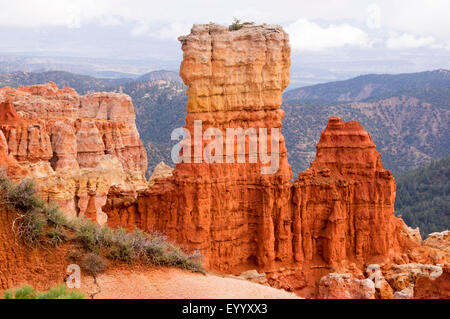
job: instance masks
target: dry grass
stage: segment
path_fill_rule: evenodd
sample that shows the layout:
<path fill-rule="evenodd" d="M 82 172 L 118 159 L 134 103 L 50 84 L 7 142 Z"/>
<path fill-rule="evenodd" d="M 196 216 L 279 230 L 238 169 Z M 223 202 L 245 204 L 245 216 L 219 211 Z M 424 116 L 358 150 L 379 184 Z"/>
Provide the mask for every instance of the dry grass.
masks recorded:
<path fill-rule="evenodd" d="M 30 180 L 26 179 L 17 184 L 13 183 L 3 175 L 0 174 L 0 201 L 6 209 L 14 212 L 17 216 L 12 226 L 17 236 L 25 243 L 29 245 L 57 245 L 70 241 L 76 243 L 89 253 L 94 253 L 98 255 L 104 254 L 107 258 L 131 263 L 136 260 L 141 260 L 153 265 L 176 267 L 204 273 L 203 267 L 201 263 L 201 255 L 197 252 L 190 254 L 184 253 L 182 249 L 169 242 L 166 237 L 159 233 L 149 234 L 137 229 L 132 233 L 127 233 L 123 228 L 115 229 L 105 226 L 101 227 L 89 220 L 81 217 L 69 219 L 57 205 L 48 205 L 37 196 L 35 184 Z M 94 268 L 94 262 L 86 269 L 92 269 L 95 273 L 99 262 Z M 91 262 L 95 261 L 91 255 Z"/>

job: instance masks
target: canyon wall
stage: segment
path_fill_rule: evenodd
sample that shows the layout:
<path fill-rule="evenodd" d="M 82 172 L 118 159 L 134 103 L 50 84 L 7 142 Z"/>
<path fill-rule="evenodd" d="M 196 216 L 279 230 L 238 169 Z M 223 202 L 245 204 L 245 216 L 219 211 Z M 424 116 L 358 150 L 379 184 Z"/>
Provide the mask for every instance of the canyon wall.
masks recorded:
<path fill-rule="evenodd" d="M 187 115 L 184 129 L 173 132 L 181 141 L 173 157 L 178 161 L 174 170 L 161 162 L 147 183 L 144 176 L 148 161 L 135 125 L 135 116 L 130 97 L 120 93 L 94 93 L 80 96 L 71 88 L 60 89 L 53 83 L 25 87 L 0 89 L 0 167 L 13 181 L 32 177 L 37 183 L 39 193 L 46 201 L 58 203 L 68 215 L 86 217 L 113 227 L 123 227 L 132 232 L 137 227 L 148 232 L 161 231 L 177 244 L 191 251 L 200 250 L 205 267 L 211 270 L 238 274 L 249 269 L 269 285 L 293 291 L 305 297 L 353 297 L 364 298 L 406 296 L 448 296 L 448 250 L 448 233 L 436 233 L 423 243 L 417 230 L 409 229 L 401 219 L 394 216 L 395 182 L 391 172 L 383 168 L 381 158 L 370 136 L 357 121 L 343 122 L 339 117 L 331 117 L 318 142 L 315 161 L 293 181 L 281 130 L 284 113 L 281 107 L 283 91 L 289 83 L 290 51 L 288 36 L 278 25 L 244 25 L 239 31 L 209 23 L 194 26 L 188 36 L 180 37 L 184 54 L 180 74 L 188 89 Z M 0 289 L 40 278 L 59 282 L 68 261 L 63 258 L 68 248 L 43 254 L 34 249 L 19 250 L 13 243 L 14 235 L 8 226 L 12 223 L 12 213 L 4 212 L 5 217 L 0 222 L 0 237 L 6 238 L 0 252 L 6 261 L 0 264 Z M 367 278 L 369 265 L 379 267 L 386 276 L 380 289 Z M 33 273 L 16 271 L 43 264 L 42 260 L 50 261 L 52 266 L 45 271 L 38 267 Z"/>
<path fill-rule="evenodd" d="M 177 243 L 190 249 L 199 249 L 203 255 L 205 266 L 214 270 L 237 273 L 249 269 L 257 269 L 265 272 L 271 285 L 295 290 L 308 288 L 312 294 L 321 277 L 331 272 L 348 272 L 364 278 L 365 267 L 372 263 L 389 264 L 396 258 L 404 258 L 406 262 L 417 259 L 427 260 L 429 254 L 418 254 L 419 244 L 401 219 L 394 216 L 395 182 L 391 172 L 383 168 L 380 157 L 370 136 L 358 122 L 344 122 L 338 117 L 331 117 L 317 145 L 317 155 L 310 167 L 293 182 L 282 133 L 272 141 L 273 129 L 280 129 L 284 113 L 281 109 L 282 93 L 289 81 L 290 51 L 287 34 L 278 26 L 246 26 L 234 32 L 218 25 L 195 25 L 190 34 L 179 38 L 184 53 L 180 73 L 188 89 L 188 95 L 185 139 L 180 144 L 180 162 L 171 174 L 153 179 L 150 187 L 135 194 L 125 194 L 116 189 L 111 189 L 104 209 L 108 216 L 109 225 L 126 227 L 131 232 L 136 226 L 146 231 L 162 231 Z M 252 134 L 245 136 L 245 148 L 237 148 L 238 138 L 228 138 L 226 131 L 230 129 L 242 128 L 243 132 L 267 130 L 267 140 L 257 136 L 257 151 L 252 150 Z M 267 152 L 279 160 L 278 170 L 268 173 Z M 237 150 L 231 156 L 226 151 L 228 147 Z M 195 137 L 203 134 L 203 140 Z"/>
<path fill-rule="evenodd" d="M 147 167 L 147 159 L 135 125 L 134 109 L 129 95 L 114 93 L 94 93 L 81 96 L 70 88 L 59 89 L 54 82 L 42 85 L 36 85 L 15 89 L 8 87 L 0 88 L 0 156 L 7 159 L 1 163 L 11 179 L 20 180 L 27 177 L 35 180 L 41 196 L 44 200 L 56 202 L 70 215 L 84 215 L 91 193 L 95 193 L 95 205 L 100 219 L 104 222 L 106 217 L 101 211 L 101 207 L 105 202 L 109 188 L 113 185 L 121 185 L 135 189 L 146 185 L 144 174 Z"/>

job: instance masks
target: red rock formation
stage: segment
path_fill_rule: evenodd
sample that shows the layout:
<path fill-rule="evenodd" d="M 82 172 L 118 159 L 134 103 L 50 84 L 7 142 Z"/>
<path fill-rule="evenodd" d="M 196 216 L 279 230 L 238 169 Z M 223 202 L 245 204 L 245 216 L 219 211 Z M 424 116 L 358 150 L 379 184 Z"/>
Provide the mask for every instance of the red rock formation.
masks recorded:
<path fill-rule="evenodd" d="M 74 167 L 77 161 L 80 167 L 95 167 L 102 155 L 109 154 L 118 157 L 125 169 L 145 171 L 147 167 L 146 156 L 135 125 L 135 116 L 131 98 L 125 94 L 111 93 L 96 93 L 80 96 L 72 88 L 64 88 L 59 90 L 55 83 L 50 82 L 46 84 L 14 89 L 8 87 L 0 89 L 0 101 L 8 99 L 8 111 L 2 105 L 2 130 L 7 138 L 10 151 L 18 160 L 25 161 L 47 160 L 55 156 L 52 162 L 54 168 Z M 16 126 L 17 112 L 22 114 L 23 118 L 30 122 L 23 126 Z M 13 116 L 14 120 L 3 120 L 7 116 Z M 59 161 L 62 156 L 63 162 Z"/>
<path fill-rule="evenodd" d="M 450 299 L 450 265 L 448 264 L 444 266 L 442 275 L 437 278 L 433 279 L 428 276 L 422 276 L 417 279 L 414 288 L 414 299 Z"/>
<path fill-rule="evenodd" d="M 395 182 L 390 171 L 384 169 L 381 163 L 381 155 L 375 150 L 375 145 L 369 135 L 357 121 L 343 122 L 340 118 L 331 117 L 317 145 L 317 156 L 309 169 L 301 173 L 293 185 L 295 189 L 293 199 L 295 206 L 294 235 L 295 257 L 297 261 L 312 260 L 316 263 L 323 263 L 339 268 L 349 262 L 358 262 L 381 263 L 408 247 L 418 246 L 402 234 L 404 222 L 394 216 Z"/>
<path fill-rule="evenodd" d="M 323 299 L 375 299 L 375 289 L 374 284 L 371 280 L 367 279 L 362 280 L 354 278 L 348 274 L 330 273 L 321 279 L 319 285 L 319 293 L 318 298 Z"/>
<path fill-rule="evenodd" d="M 226 270 L 251 263 L 269 267 L 275 260 L 275 244 L 278 250 L 289 250 L 289 241 L 275 243 L 275 233 L 284 223 L 283 218 L 290 214 L 290 181 L 292 174 L 287 159 L 283 136 L 279 142 L 279 170 L 271 175 L 261 174 L 262 162 L 258 159 L 257 163 L 249 163 L 249 149 L 244 150 L 246 163 L 237 163 L 237 155 L 233 163 L 226 163 L 225 147 L 220 158 L 225 163 L 194 163 L 198 158 L 193 147 L 189 158 L 192 163 L 179 163 L 171 177 L 163 181 L 159 180 L 141 196 L 138 205 L 142 229 L 149 230 L 162 230 L 180 244 L 201 249 L 211 268 Z M 194 26 L 191 35 L 179 38 L 183 45 L 184 56 L 180 73 L 185 83 L 189 85 L 186 124 L 194 144 L 194 121 L 202 120 L 202 134 L 209 128 L 218 128 L 225 134 L 227 128 L 267 128 L 269 142 L 273 128 L 280 129 L 284 112 L 280 109 L 282 92 L 289 82 L 290 52 L 287 34 L 279 27 L 270 26 L 245 28 L 231 33 L 227 28 L 215 25 Z M 208 141 L 203 141 L 201 152 L 203 152 Z M 107 213 L 111 216 L 118 214 L 116 210 Z M 286 253 L 285 258 L 291 257 Z"/>
<path fill-rule="evenodd" d="M 125 94 L 111 93 L 94 93 L 80 96 L 71 88 L 58 89 L 54 82 L 42 85 L 36 85 L 15 89 L 7 87 L 0 89 L 0 130 L 4 139 L 0 138 L 0 156 L 5 156 L 1 149 L 6 148 L 9 165 L 3 165 L 7 170 L 10 178 L 17 180 L 27 177 L 33 177 L 37 182 L 39 191 L 44 199 L 58 202 L 66 212 L 73 215 L 85 212 L 89 198 L 90 184 L 97 187 L 96 205 L 100 214 L 110 185 L 128 184 L 134 187 L 146 187 L 144 175 L 147 168 L 147 159 L 135 125 L 135 116 L 131 98 Z"/>
<path fill-rule="evenodd" d="M 67 266 L 73 262 L 67 259 L 67 252 L 71 247 L 67 246 L 63 247 L 56 247 L 52 249 L 45 249 L 41 247 L 29 247 L 24 245 L 18 240 L 17 235 L 12 228 L 13 222 L 17 217 L 17 213 L 7 211 L 0 206 L 0 290 L 19 287 L 25 284 L 32 284 L 36 289 L 40 290 L 49 289 L 55 285 L 63 282 Z"/>
<path fill-rule="evenodd" d="M 107 212 L 108 219 L 107 220 L 108 226 L 117 228 L 118 227 L 122 227 L 131 232 L 136 228 L 146 229 L 142 225 L 141 214 L 137 212 L 137 206 L 136 199 L 137 195 L 135 191 L 122 189 L 114 186 L 110 188 L 108 195 L 108 199 L 105 206 L 103 206 L 103 211 Z"/>
<path fill-rule="evenodd" d="M 184 55 L 180 73 L 185 83 L 189 86 L 186 123 L 187 137 L 181 145 L 180 162 L 170 176 L 155 179 L 144 192 L 139 190 L 137 200 L 115 190 L 109 193 L 105 208 L 110 226 L 121 226 L 131 230 L 138 227 L 146 231 L 162 231 L 178 244 L 201 251 L 207 268 L 238 274 L 244 270 L 255 269 L 266 273 L 269 284 L 297 292 L 306 297 L 319 295 L 318 285 L 322 277 L 333 272 L 351 273 L 358 280 L 363 279 L 367 264 L 380 263 L 386 268 L 395 260 L 426 262 L 445 258 L 420 246 L 420 242 L 409 234 L 403 220 L 394 216 L 395 182 L 391 172 L 383 168 L 380 157 L 370 136 L 357 121 L 345 122 L 336 117 L 331 117 L 317 145 L 317 156 L 309 169 L 299 174 L 295 182 L 291 182 L 292 174 L 287 160 L 284 139 L 281 135 L 277 143 L 268 147 L 270 153 L 278 154 L 279 169 L 271 174 L 264 174 L 261 154 L 267 141 L 258 140 L 256 161 L 251 162 L 250 138 L 246 137 L 246 147 L 232 156 L 234 163 L 227 163 L 226 148 L 238 144 L 234 138 L 223 146 L 220 142 L 220 135 L 214 134 L 214 161 L 205 161 L 204 152 L 211 151 L 210 139 L 196 140 L 196 134 L 210 132 L 212 127 L 225 134 L 227 128 L 259 129 L 266 128 L 268 132 L 280 128 L 284 112 L 280 109 L 282 92 L 288 83 L 290 66 L 288 36 L 279 26 L 245 26 L 236 32 L 212 24 L 193 27 L 190 35 L 180 38 Z M 392 296 L 392 288 L 385 282 L 388 287 L 376 293 L 381 296 Z M 195 126 L 195 121 L 201 121 L 202 127 Z M 243 154 L 244 162 L 236 161 Z"/>

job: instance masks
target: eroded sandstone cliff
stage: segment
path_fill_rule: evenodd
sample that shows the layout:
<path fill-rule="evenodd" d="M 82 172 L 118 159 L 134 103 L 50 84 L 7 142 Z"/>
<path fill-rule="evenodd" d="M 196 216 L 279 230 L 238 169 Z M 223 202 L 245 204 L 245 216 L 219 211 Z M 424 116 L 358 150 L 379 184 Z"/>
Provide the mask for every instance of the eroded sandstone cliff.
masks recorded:
<path fill-rule="evenodd" d="M 425 262 L 443 263 L 447 257 L 432 249 L 425 249 L 401 219 L 394 216 L 395 182 L 391 172 L 383 168 L 380 157 L 370 136 L 358 122 L 344 122 L 338 117 L 331 117 L 317 145 L 317 155 L 310 167 L 293 182 L 282 135 L 271 145 L 272 129 L 280 129 L 284 112 L 280 109 L 282 93 L 289 81 L 290 51 L 287 34 L 278 26 L 245 26 L 236 32 L 214 24 L 194 26 L 190 34 L 180 38 L 184 54 L 180 72 L 184 82 L 189 86 L 186 123 L 187 137 L 181 144 L 180 160 L 172 174 L 157 176 L 146 190 L 138 192 L 138 197 L 111 189 L 105 209 L 111 226 L 122 226 L 131 231 L 136 227 L 149 231 L 162 231 L 179 244 L 202 252 L 205 264 L 209 269 L 237 273 L 251 268 L 265 272 L 269 284 L 298 292 L 307 297 L 317 295 L 320 278 L 329 273 L 348 273 L 360 280 L 367 276 L 366 267 L 370 264 L 380 265 L 384 272 L 394 263 Z M 257 153 L 252 152 L 250 135 L 245 137 L 246 148 L 237 149 L 238 138 L 225 138 L 227 128 L 259 131 L 265 128 L 269 134 L 266 140 L 257 139 Z M 267 149 L 270 154 L 275 153 L 279 161 L 278 169 L 270 174 L 263 173 L 269 164 L 261 156 Z M 229 146 L 237 150 L 231 157 L 226 151 Z M 392 295 L 392 291 L 377 291 L 377 294 Z M 203 139 L 195 140 L 199 133 L 203 133 Z M 217 131 L 223 132 L 223 136 L 216 135 Z M 212 160 L 205 155 L 212 153 Z"/>
<path fill-rule="evenodd" d="M 187 107 L 186 128 L 190 133 L 192 149 L 189 155 L 182 154 L 191 163 L 178 163 L 172 177 L 162 180 L 156 180 L 155 184 L 140 195 L 136 208 L 140 218 L 132 218 L 141 222 L 135 225 L 148 231 L 155 230 L 163 231 L 179 243 L 201 250 L 210 268 L 225 270 L 248 264 L 270 266 L 275 260 L 276 251 L 286 250 L 282 243 L 275 249 L 275 230 L 283 226 L 284 219 L 290 218 L 291 172 L 287 159 L 283 136 L 279 138 L 278 170 L 273 174 L 261 174 L 261 167 L 269 165 L 261 163 L 259 155 L 254 163 L 250 162 L 251 151 L 247 148 L 233 153 L 232 164 L 226 157 L 226 148 L 230 146 L 237 148 L 237 139 L 226 141 L 225 134 L 227 128 L 237 129 L 266 128 L 268 134 L 266 144 L 270 151 L 272 129 L 280 129 L 284 112 L 280 109 L 282 94 L 289 82 L 290 52 L 287 34 L 278 26 L 266 26 L 246 28 L 233 32 L 224 27 L 212 24 L 195 26 L 189 36 L 180 37 L 184 54 L 180 72 L 185 83 L 189 86 Z M 207 163 L 201 157 L 209 141 L 202 140 L 200 153 L 196 153 L 194 137 L 194 121 L 202 121 L 201 134 L 214 127 L 224 133 L 220 157 L 223 163 Z M 238 163 L 238 152 L 244 155 L 244 163 Z M 108 215 L 117 215 L 117 206 Z"/>
<path fill-rule="evenodd" d="M 179 162 L 174 170 L 163 164 L 158 165 L 148 183 L 145 181 L 146 157 L 136 129 L 133 107 L 128 95 L 113 93 L 96 93 L 80 96 L 71 88 L 58 89 L 54 83 L 26 87 L 0 89 L 0 165 L 12 179 L 34 178 L 44 200 L 58 202 L 68 214 L 80 215 L 132 231 L 137 227 L 149 232 L 162 231 L 178 244 L 192 250 L 200 250 L 207 269 L 237 274 L 256 273 L 258 281 L 295 292 L 304 297 L 341 298 L 409 298 L 413 296 L 448 296 L 448 265 L 447 233 L 435 234 L 423 243 L 418 232 L 407 227 L 401 219 L 394 216 L 395 182 L 390 171 L 385 170 L 371 137 L 357 121 L 343 122 L 339 117 L 331 117 L 318 142 L 316 158 L 294 181 L 286 155 L 285 141 L 280 131 L 284 112 L 280 109 L 282 94 L 289 82 L 290 50 L 287 34 L 279 26 L 245 26 L 235 32 L 214 24 L 194 26 L 189 36 L 180 37 L 184 54 L 180 72 L 185 84 L 189 86 L 185 132 L 187 137 L 180 145 Z M 8 230 L 1 252 L 7 261 L 1 265 L 0 287 L 8 287 L 30 279 L 30 275 L 13 273 L 21 266 L 40 262 L 43 257 L 31 250 L 16 252 L 12 243 L 13 235 Z M 65 261 L 50 255 L 55 267 L 42 273 L 48 280 L 57 269 L 60 278 Z M 11 224 L 11 215 L 5 215 L 0 224 L 4 228 Z M 368 268 L 379 274 L 380 286 Z M 243 133 L 244 148 L 240 148 L 239 132 Z"/>
<path fill-rule="evenodd" d="M 16 180 L 31 178 L 36 180 L 39 192 L 45 200 L 57 202 L 70 215 L 83 215 L 88 205 L 89 193 L 95 192 L 95 201 L 99 218 L 104 220 L 105 216 L 101 214 L 101 207 L 105 202 L 109 188 L 113 185 L 126 185 L 132 189 L 146 186 L 144 175 L 147 165 L 147 159 L 135 125 L 135 116 L 131 98 L 125 94 L 111 93 L 94 93 L 81 96 L 70 88 L 59 89 L 53 82 L 42 85 L 37 85 L 15 89 L 8 87 L 0 89 L 0 157 L 8 159 L 1 162 L 9 177 Z"/>

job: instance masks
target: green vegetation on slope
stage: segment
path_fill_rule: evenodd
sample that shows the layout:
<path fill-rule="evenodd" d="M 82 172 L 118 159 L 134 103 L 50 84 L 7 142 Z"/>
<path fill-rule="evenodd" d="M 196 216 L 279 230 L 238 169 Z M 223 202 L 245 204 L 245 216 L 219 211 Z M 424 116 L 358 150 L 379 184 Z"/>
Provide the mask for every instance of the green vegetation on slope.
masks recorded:
<path fill-rule="evenodd" d="M 65 285 L 61 285 L 52 288 L 47 291 L 39 292 L 35 290 L 32 286 L 28 285 L 24 285 L 14 291 L 8 290 L 4 292 L 4 299 L 84 299 L 84 294 L 76 291 L 71 291 L 67 289 Z"/>
<path fill-rule="evenodd" d="M 401 215 L 405 222 L 410 226 L 414 228 L 418 226 L 420 229 L 422 237 L 426 237 L 430 233 L 450 229 L 450 155 L 438 161 L 433 161 L 425 167 L 413 170 L 403 173 L 395 174 L 397 186 L 396 207 L 396 214 Z"/>
<path fill-rule="evenodd" d="M 131 262 L 140 260 L 152 265 L 171 266 L 199 272 L 203 272 L 199 253 L 187 254 L 178 247 L 167 241 L 162 234 L 149 234 L 137 229 L 132 233 L 127 233 L 123 228 L 115 229 L 105 226 L 101 227 L 88 219 L 77 217 L 70 219 L 55 205 L 49 206 L 37 196 L 34 183 L 29 179 L 22 180 L 19 184 L 15 184 L 0 174 L 0 203 L 4 208 L 17 214 L 13 227 L 16 234 L 25 244 L 32 245 L 55 246 L 65 242 L 79 243 L 86 253 L 104 254 L 110 259 Z M 106 268 L 99 260 L 86 255 L 83 262 L 92 273 L 99 273 L 98 269 Z"/>
<path fill-rule="evenodd" d="M 450 128 L 449 124 L 450 108 L 450 70 L 436 70 L 427 72 L 393 75 L 364 75 L 353 79 L 316 85 L 288 91 L 284 94 L 283 105 L 286 115 L 283 121 L 283 133 L 286 139 L 289 159 L 294 175 L 307 168 L 315 155 L 315 145 L 318 141 L 329 117 L 333 115 L 341 117 L 345 121 L 358 120 L 371 135 L 382 157 L 383 165 L 388 169 L 395 171 L 404 171 L 420 167 L 434 159 L 442 158 L 450 153 Z"/>

